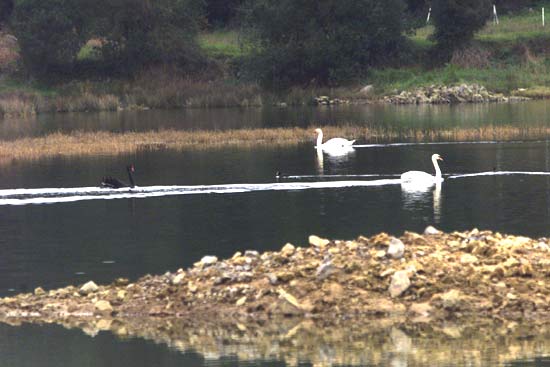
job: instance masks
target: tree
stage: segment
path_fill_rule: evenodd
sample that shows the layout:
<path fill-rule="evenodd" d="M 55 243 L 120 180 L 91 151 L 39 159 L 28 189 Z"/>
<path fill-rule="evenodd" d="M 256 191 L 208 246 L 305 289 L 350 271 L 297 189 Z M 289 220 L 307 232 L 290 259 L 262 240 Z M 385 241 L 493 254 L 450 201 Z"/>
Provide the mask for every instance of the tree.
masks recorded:
<path fill-rule="evenodd" d="M 245 6 L 245 21 L 255 49 L 249 66 L 254 76 L 268 86 L 278 88 L 300 83 L 315 83 L 322 84 L 336 82 L 356 76 L 363 68 L 389 59 L 396 54 L 403 42 L 402 33 L 402 15 L 404 6 L 401 0 L 251 0 Z"/>
<path fill-rule="evenodd" d="M 243 4 L 243 0 L 206 0 L 206 12 L 208 23 L 213 26 L 228 26 L 236 17 L 238 13 L 239 7 Z"/>
<path fill-rule="evenodd" d="M 82 32 L 83 22 L 79 7 L 78 0 L 16 0 L 12 22 L 14 32 L 18 39 L 21 49 L 21 55 L 24 63 L 29 70 L 37 74 L 44 74 L 49 71 L 55 70 L 59 72 L 65 72 L 71 69 L 75 62 L 77 53 L 83 44 L 84 40 Z"/>
<path fill-rule="evenodd" d="M 182 63 L 191 62 L 199 56 L 199 49 L 196 41 L 200 18 L 203 13 L 204 4 L 202 0 L 103 0 L 101 6 L 96 6 L 99 16 L 94 17 L 95 21 L 92 32 L 103 40 L 103 46 L 101 50 L 104 60 L 117 70 L 132 71 L 140 67 L 156 63 Z"/>
<path fill-rule="evenodd" d="M 449 54 L 454 49 L 462 47 L 470 41 L 473 37 L 475 32 L 482 28 L 491 15 L 492 8 L 492 4 L 490 0 L 432 0 L 432 14 L 435 28 L 434 39 L 436 40 L 439 50 Z"/>
<path fill-rule="evenodd" d="M 0 0 L 0 22 L 4 22 L 8 20 L 9 19 L 11 15 L 13 10 L 14 4 L 13 0 Z"/>

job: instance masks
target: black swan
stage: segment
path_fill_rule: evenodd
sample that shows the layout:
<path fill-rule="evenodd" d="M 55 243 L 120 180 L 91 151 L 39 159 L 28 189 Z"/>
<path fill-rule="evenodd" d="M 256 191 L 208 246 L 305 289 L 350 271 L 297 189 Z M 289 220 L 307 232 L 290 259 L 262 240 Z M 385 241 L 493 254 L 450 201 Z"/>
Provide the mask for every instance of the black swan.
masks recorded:
<path fill-rule="evenodd" d="M 135 186 L 132 174 L 135 170 L 134 165 L 132 164 L 126 167 L 128 174 L 130 185 L 118 179 L 111 176 L 104 176 L 100 184 L 101 187 L 110 188 L 114 188 L 116 189 L 126 187 L 134 188 Z"/>

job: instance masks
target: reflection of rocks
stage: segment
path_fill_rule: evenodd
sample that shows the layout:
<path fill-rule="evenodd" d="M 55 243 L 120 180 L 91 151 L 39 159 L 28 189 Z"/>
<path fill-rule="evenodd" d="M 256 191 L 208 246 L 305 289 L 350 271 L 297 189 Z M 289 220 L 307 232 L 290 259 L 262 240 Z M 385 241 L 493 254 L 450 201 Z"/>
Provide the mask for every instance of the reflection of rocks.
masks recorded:
<path fill-rule="evenodd" d="M 337 320 L 328 323 L 322 319 L 270 318 L 253 319 L 247 318 L 229 318 L 213 320 L 197 319 L 139 318 L 87 318 L 83 319 L 67 318 L 58 322 L 67 328 L 77 328 L 93 337 L 101 331 L 109 331 L 121 338 L 141 338 L 168 346 L 172 349 L 183 352 L 193 351 L 218 364 L 220 359 L 226 357 L 238 358 L 241 363 L 264 361 L 280 361 L 289 366 L 307 365 L 322 366 L 344 365 L 353 366 L 375 365 L 416 366 L 431 366 L 454 365 L 460 361 L 468 361 L 468 365 L 477 366 L 502 365 L 509 361 L 533 356 L 550 349 L 550 327 L 541 323 L 525 324 L 514 322 L 490 321 L 478 323 L 462 320 L 458 322 L 427 323 L 422 318 L 406 324 L 403 318 L 380 318 L 372 320 Z"/>
<path fill-rule="evenodd" d="M 477 84 L 462 84 L 455 86 L 448 86 L 432 85 L 428 87 L 422 87 L 409 91 L 404 91 L 383 98 L 384 102 L 399 104 L 438 104 L 461 103 L 505 102 L 512 102 L 528 100 L 529 98 L 514 96 L 505 96 L 499 93 L 494 93 L 490 92 L 484 87 Z"/>

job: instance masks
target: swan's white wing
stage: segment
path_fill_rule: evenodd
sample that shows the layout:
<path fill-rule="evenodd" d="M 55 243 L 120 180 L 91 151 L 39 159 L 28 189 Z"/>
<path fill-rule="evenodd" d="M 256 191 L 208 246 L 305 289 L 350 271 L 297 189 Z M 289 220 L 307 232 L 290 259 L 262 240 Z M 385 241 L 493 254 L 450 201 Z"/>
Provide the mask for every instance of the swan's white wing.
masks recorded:
<path fill-rule="evenodd" d="M 421 171 L 410 171 L 403 173 L 401 176 L 401 181 L 410 182 L 415 181 L 419 181 L 419 182 L 423 181 L 435 183 L 435 176 L 433 176 L 425 172 Z"/>
<path fill-rule="evenodd" d="M 326 153 L 328 156 L 335 157 L 340 157 L 349 155 L 355 152 L 354 148 L 350 146 L 343 147 L 339 146 L 335 147 L 323 147 L 322 152 Z"/>
<path fill-rule="evenodd" d="M 355 141 L 356 140 L 349 140 L 342 138 L 333 138 L 322 144 L 323 149 L 324 148 L 333 147 L 348 147 L 352 145 Z"/>

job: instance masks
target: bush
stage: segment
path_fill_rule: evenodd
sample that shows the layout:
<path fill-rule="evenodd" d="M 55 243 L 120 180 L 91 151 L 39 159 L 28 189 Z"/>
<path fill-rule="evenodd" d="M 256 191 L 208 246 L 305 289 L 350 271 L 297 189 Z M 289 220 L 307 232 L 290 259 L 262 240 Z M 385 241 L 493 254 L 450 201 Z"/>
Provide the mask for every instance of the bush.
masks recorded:
<path fill-rule="evenodd" d="M 301 0 L 251 0 L 244 7 L 246 25 L 255 47 L 248 66 L 253 76 L 267 86 L 273 88 L 284 88 L 298 84 L 331 84 L 356 77 L 368 66 L 390 60 L 397 54 L 403 42 L 402 33 L 403 28 L 402 19 L 404 5 L 401 0 L 321 0 L 317 1 Z"/>
<path fill-rule="evenodd" d="M 438 49 L 450 56 L 454 49 L 463 47 L 472 39 L 475 32 L 483 27 L 490 16 L 492 12 L 492 4 L 490 0 L 433 0 L 432 5 L 432 14 L 435 28 L 434 37 L 437 43 Z"/>
<path fill-rule="evenodd" d="M 206 0 L 206 13 L 208 22 L 211 26 L 218 27 L 230 26 L 237 16 L 239 7 L 243 4 L 243 0 Z"/>
<path fill-rule="evenodd" d="M 0 0 L 0 22 L 4 22 L 8 20 L 10 17 L 12 13 L 14 5 L 13 0 Z"/>
<path fill-rule="evenodd" d="M 534 0 L 496 0 L 495 2 L 498 12 L 503 14 L 510 12 L 515 12 L 535 5 L 540 1 Z"/>
<path fill-rule="evenodd" d="M 201 58 L 196 38 L 199 28 L 199 21 L 203 13 L 203 0 L 157 0 L 152 2 L 143 0 L 105 0 L 100 10 L 93 28 L 95 34 L 103 40 L 103 44 L 100 50 L 103 57 L 103 61 L 115 70 L 121 71 L 132 72 L 145 66 L 158 63 L 192 64 Z"/>
<path fill-rule="evenodd" d="M 39 75 L 53 70 L 63 72 L 71 69 L 74 64 L 78 52 L 84 41 L 82 34 L 82 19 L 77 0 L 18 0 L 15 4 L 12 22 L 14 32 L 19 41 L 22 59 L 27 69 Z"/>

